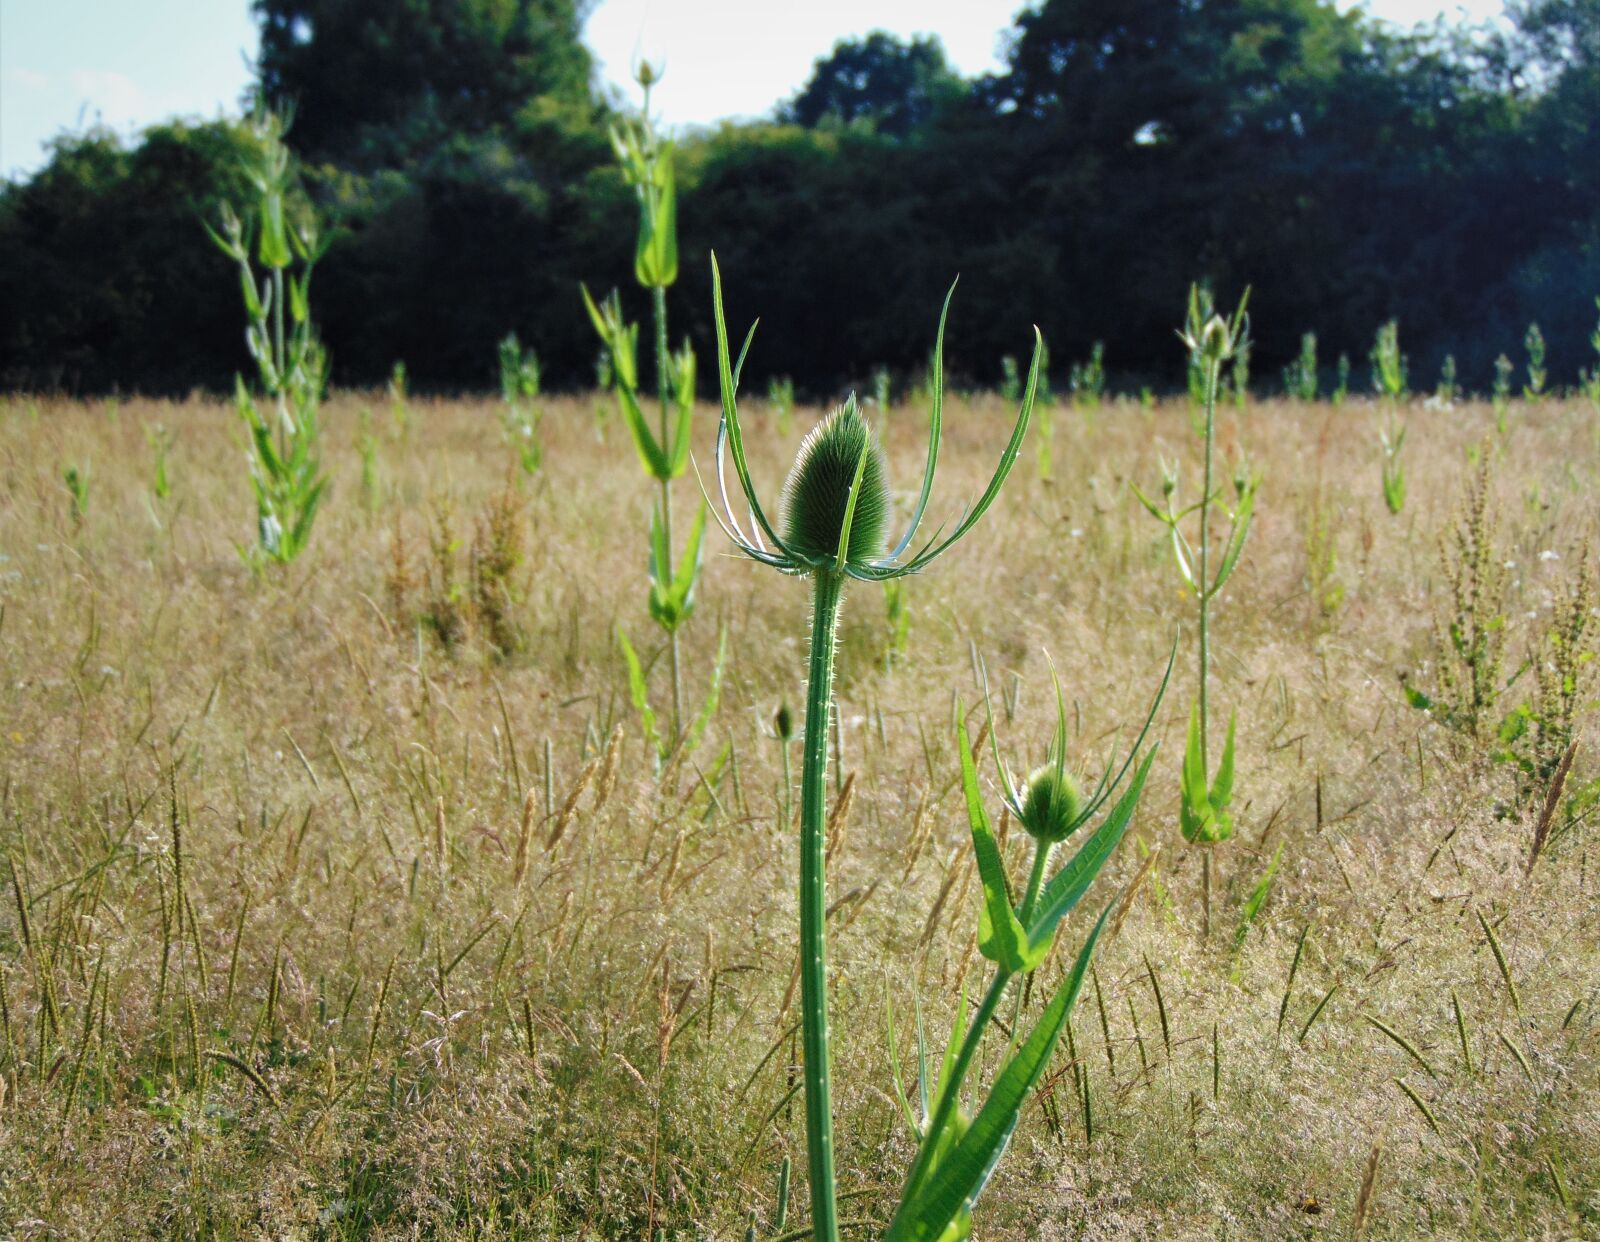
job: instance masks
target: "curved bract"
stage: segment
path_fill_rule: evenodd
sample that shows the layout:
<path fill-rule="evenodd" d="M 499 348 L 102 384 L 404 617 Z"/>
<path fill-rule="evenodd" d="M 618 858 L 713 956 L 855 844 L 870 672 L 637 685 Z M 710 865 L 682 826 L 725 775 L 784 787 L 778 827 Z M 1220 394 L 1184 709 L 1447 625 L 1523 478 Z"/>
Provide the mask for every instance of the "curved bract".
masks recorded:
<path fill-rule="evenodd" d="M 875 455 L 857 438 L 856 472 L 846 495 L 840 522 L 840 542 L 830 549 L 819 546 L 810 527 L 797 529 L 786 522 L 781 536 L 768 517 L 751 479 L 737 407 L 738 378 L 756 326 L 752 323 L 735 364 L 731 363 L 718 265 L 714 254 L 711 259 L 722 415 L 716 444 L 716 479 L 720 504 L 712 509 L 730 540 L 748 557 L 789 573 L 808 574 L 821 570 L 865 581 L 885 581 L 921 571 L 967 534 L 992 505 L 1016 461 L 1030 421 L 1038 387 L 1042 340 L 1037 328 L 1028 379 L 1012 433 L 986 488 L 947 536 L 940 529 L 909 556 L 931 497 L 942 433 L 944 331 L 954 283 L 946 297 L 939 321 L 932 364 L 929 445 L 919 497 L 905 532 L 885 555 L 856 555 L 873 541 L 854 538 L 855 522 L 883 528 L 875 517 L 877 489 L 872 484 L 873 474 L 881 481 L 881 461 L 874 470 Z M 725 458 L 730 457 L 748 509 L 749 530 L 740 521 L 728 499 Z"/>

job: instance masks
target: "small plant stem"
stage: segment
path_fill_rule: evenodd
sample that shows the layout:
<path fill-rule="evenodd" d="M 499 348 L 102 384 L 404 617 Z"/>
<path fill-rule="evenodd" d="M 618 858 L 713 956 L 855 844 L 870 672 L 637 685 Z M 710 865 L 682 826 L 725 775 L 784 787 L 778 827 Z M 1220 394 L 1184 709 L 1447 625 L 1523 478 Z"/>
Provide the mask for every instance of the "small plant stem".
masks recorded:
<path fill-rule="evenodd" d="M 832 1133 L 825 936 L 825 835 L 829 713 L 832 699 L 836 629 L 843 589 L 843 576 L 822 570 L 813 575 L 814 610 L 803 744 L 800 837 L 800 869 L 801 975 L 805 1101 L 813 1237 L 820 1242 L 836 1242 L 839 1238 Z"/>
<path fill-rule="evenodd" d="M 1203 929 L 1203 939 L 1209 940 L 1211 919 L 1211 847 L 1207 845 L 1202 847 Z"/>
<path fill-rule="evenodd" d="M 288 416 L 286 410 L 286 387 L 284 383 L 284 373 L 286 362 L 283 310 L 284 292 L 283 269 L 273 268 L 274 358 L 276 376 L 274 385 L 278 408 L 280 452 L 286 454 L 288 447 L 284 441 L 288 433 Z"/>
<path fill-rule="evenodd" d="M 780 738 L 783 788 L 781 803 L 782 822 L 779 831 L 788 832 L 792 825 L 792 775 L 789 742 Z"/>
<path fill-rule="evenodd" d="M 1209 773 L 1208 731 L 1209 627 L 1209 604 L 1211 596 L 1211 584 L 1209 574 L 1209 535 L 1212 495 L 1214 428 L 1221 369 L 1220 360 L 1208 360 L 1206 364 L 1204 462 L 1200 519 L 1200 540 L 1198 570 L 1199 624 L 1199 685 L 1200 749 L 1203 770 Z"/>
<path fill-rule="evenodd" d="M 993 1016 L 1012 976 L 1008 971 L 997 968 L 993 981 L 974 1015 L 946 1081 L 939 1084 L 939 1101 L 925 1128 L 925 1136 L 937 1133 L 946 1125 L 956 1105 L 960 1087 L 981 1042 L 983 1033 Z M 935 1146 L 924 1139 L 906 1182 L 907 1187 L 917 1184 L 925 1174 L 927 1159 Z"/>
<path fill-rule="evenodd" d="M 1049 843 L 1040 842 L 1037 846 L 1028 884 L 1023 902 L 1018 911 L 1018 917 L 1025 928 L 1030 921 L 1033 911 L 1033 907 L 1042 888 L 1052 848 Z"/>
<path fill-rule="evenodd" d="M 660 417 L 660 444 L 664 447 L 669 445 L 671 395 L 668 371 L 668 338 L 665 290 L 662 285 L 652 286 L 652 296 L 656 346 L 656 370 Z M 675 746 L 681 738 L 682 709 L 679 644 L 675 627 L 668 632 L 672 701 L 672 739 Z M 670 578 L 674 563 L 672 528 L 671 480 L 663 477 L 660 481 L 662 527 L 669 562 L 658 571 Z"/>
<path fill-rule="evenodd" d="M 946 1081 L 940 1085 L 939 1102 L 925 1130 L 925 1135 L 938 1134 L 946 1124 L 957 1102 L 961 1086 L 980 1045 L 984 1034 L 1012 977 L 1011 972 L 999 967 L 968 1028 Z M 1050 851 L 1050 845 L 1040 844 L 1037 849 L 1028 887 L 1023 900 L 1020 917 L 1025 926 L 1042 886 Z M 926 1162 L 935 1145 L 924 1140 L 907 1180 L 907 1186 L 913 1185 L 924 1175 Z"/>

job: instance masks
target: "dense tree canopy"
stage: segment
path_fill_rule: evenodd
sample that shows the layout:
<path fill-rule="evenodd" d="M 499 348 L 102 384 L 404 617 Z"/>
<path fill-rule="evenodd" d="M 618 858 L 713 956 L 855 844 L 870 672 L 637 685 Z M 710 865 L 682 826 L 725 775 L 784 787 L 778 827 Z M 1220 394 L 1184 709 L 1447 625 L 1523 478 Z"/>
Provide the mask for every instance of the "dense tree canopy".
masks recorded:
<path fill-rule="evenodd" d="M 296 142 L 307 158 L 380 166 L 418 153 L 454 136 L 476 136 L 500 129 L 531 102 L 544 101 L 582 110 L 588 104 L 593 61 L 579 39 L 580 19 L 575 0 L 390 0 L 376 5 L 363 0 L 252 0 L 261 28 L 260 74 L 262 91 L 270 101 L 291 101 L 296 111 Z"/>
<path fill-rule="evenodd" d="M 879 30 L 858 41 L 840 41 L 829 56 L 817 61 L 811 79 L 792 101 L 780 107 L 778 115 L 782 121 L 808 127 L 830 122 L 837 124 L 867 123 L 878 134 L 903 140 L 930 124 L 941 106 L 960 97 L 964 89 L 958 76 L 948 67 L 942 44 L 934 37 L 917 37 L 907 44 Z"/>
<path fill-rule="evenodd" d="M 971 380 L 994 380 L 1002 353 L 1024 350 L 1030 322 L 1043 326 L 1059 369 L 1104 339 L 1114 384 L 1180 381 L 1171 332 L 1188 282 L 1205 279 L 1225 298 L 1252 284 L 1258 376 L 1273 376 L 1307 329 L 1360 364 L 1379 321 L 1396 316 L 1419 382 L 1453 351 L 1469 384 L 1487 387 L 1496 353 L 1516 354 L 1528 321 L 1541 321 L 1557 382 L 1571 383 L 1587 355 L 1600 258 L 1600 0 L 1525 0 L 1510 31 L 1394 30 L 1320 0 L 1046 0 L 1020 14 L 1002 71 L 973 82 L 952 75 L 937 41 L 876 34 L 837 45 L 774 119 L 682 136 L 679 181 L 684 276 L 672 290 L 674 320 L 707 346 L 706 251 L 718 248 L 735 318 L 760 313 L 765 325 L 747 370 L 753 384 L 782 373 L 819 395 L 862 380 L 879 364 L 908 379 L 924 366 L 939 299 L 957 272 L 963 277 L 952 323 L 953 366 Z M 575 293 L 580 281 L 630 295 L 634 200 L 614 167 L 606 132 L 611 106 L 596 90 L 575 0 L 258 0 L 264 93 L 296 108 L 290 141 L 303 156 L 306 187 L 335 234 L 314 293 L 339 384 L 376 383 L 399 358 L 426 387 L 487 387 L 497 342 L 510 329 L 540 352 L 551 383 L 589 383 L 596 350 Z M 0 190 L 0 299 L 16 310 L 0 322 L 0 378 L 19 384 L 169 389 L 225 383 L 244 364 L 231 275 L 198 226 L 237 190 L 239 126 L 157 126 L 131 151 L 103 133 L 63 138 L 44 171 Z"/>

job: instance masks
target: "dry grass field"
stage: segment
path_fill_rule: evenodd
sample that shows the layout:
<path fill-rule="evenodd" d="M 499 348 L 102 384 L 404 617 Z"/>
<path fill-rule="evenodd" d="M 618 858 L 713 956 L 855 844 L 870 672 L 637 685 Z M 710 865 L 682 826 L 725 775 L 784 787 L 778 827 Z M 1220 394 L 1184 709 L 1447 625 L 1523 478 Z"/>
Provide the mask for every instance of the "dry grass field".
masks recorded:
<path fill-rule="evenodd" d="M 403 428 L 380 397 L 340 394 L 324 413 L 331 490 L 306 555 L 286 570 L 246 568 L 254 514 L 237 420 L 224 404 L 0 402 L 0 1237 L 31 1238 L 639 1238 L 774 1239 L 779 1164 L 790 1155 L 801 1186 L 806 1148 L 797 1073 L 795 834 L 784 822 L 775 709 L 803 701 L 809 599 L 804 585 L 730 556 L 713 530 L 696 614 L 683 631 L 686 698 L 698 703 L 725 632 L 726 682 L 702 747 L 655 777 L 613 632 L 657 655 L 644 597 L 649 488 L 621 425 L 596 423 L 598 399 L 549 401 L 543 471 L 522 483 L 493 402 L 412 402 Z M 1063 677 L 1073 753 L 1087 774 L 1138 725 L 1175 637 L 1182 638 L 1152 780 L 1128 839 L 1044 968 L 1054 981 L 1094 916 L 1153 854 L 976 1220 L 982 1239 L 1564 1239 L 1600 1237 L 1600 814 L 1580 796 L 1600 775 L 1594 664 L 1583 665 L 1576 759 L 1536 866 L 1526 868 L 1545 797 L 1480 740 L 1407 703 L 1399 676 L 1432 695 L 1452 578 L 1442 554 L 1485 457 L 1493 560 L 1504 575 L 1504 684 L 1493 721 L 1534 693 L 1547 641 L 1600 547 L 1600 433 L 1587 402 L 1514 405 L 1502 436 L 1487 405 L 1409 408 L 1404 512 L 1384 507 L 1376 406 L 1259 402 L 1218 414 L 1227 473 L 1242 450 L 1265 475 L 1251 541 L 1214 614 L 1215 710 L 1239 710 L 1238 832 L 1214 852 L 1208 931 L 1198 852 L 1178 835 L 1178 768 L 1194 681 L 1193 616 L 1162 534 L 1128 487 L 1159 488 L 1162 456 L 1182 461 L 1192 499 L 1199 446 L 1183 402 L 1054 411 L 1053 482 L 1039 479 L 1031 441 L 1006 491 L 972 536 L 907 590 L 907 650 L 893 659 L 882 588 L 853 584 L 844 608 L 838 686 L 841 761 L 829 867 L 838 1156 L 847 1237 L 870 1237 L 891 1210 L 914 1147 L 893 1098 L 892 1058 L 911 1082 L 916 997 L 934 1034 L 981 979 L 975 882 L 951 719 L 955 697 L 982 716 L 976 660 L 987 662 L 1001 749 L 1023 770 L 1042 759 L 1055 718 L 1046 651 Z M 1009 413 L 987 396 L 949 408 L 934 521 L 978 494 L 1009 429 Z M 814 410 L 786 433 L 753 401 L 747 432 L 754 467 L 773 493 Z M 910 404 L 887 414 L 892 483 L 904 492 L 919 479 L 925 416 Z M 173 432 L 170 497 L 152 496 L 151 427 Z M 1271 895 L 1239 943 L 1240 910 L 1281 848 Z M 376 473 L 364 488 L 357 439 L 370 404 Z M 62 476 L 72 464 L 90 480 L 80 522 Z M 695 432 L 703 467 L 716 424 L 707 407 Z M 802 1192 L 780 1236 L 804 1237 Z"/>

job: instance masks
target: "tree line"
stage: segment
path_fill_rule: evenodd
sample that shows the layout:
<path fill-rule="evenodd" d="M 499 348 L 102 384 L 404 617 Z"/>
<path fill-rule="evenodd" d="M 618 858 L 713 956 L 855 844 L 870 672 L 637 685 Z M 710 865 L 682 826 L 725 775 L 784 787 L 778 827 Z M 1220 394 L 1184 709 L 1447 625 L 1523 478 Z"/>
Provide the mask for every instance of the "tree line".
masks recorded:
<path fill-rule="evenodd" d="M 1449 352 L 1468 388 L 1487 390 L 1498 353 L 1517 353 L 1529 321 L 1541 323 L 1555 383 L 1570 384 L 1588 359 L 1600 254 L 1600 0 L 1523 0 L 1503 28 L 1392 28 L 1319 0 L 1046 0 L 1018 15 L 1000 72 L 969 80 L 952 71 L 937 40 L 873 35 L 839 44 L 770 119 L 684 133 L 677 160 L 683 277 L 671 291 L 673 321 L 709 352 L 708 249 L 719 251 L 731 314 L 764 320 L 745 383 L 788 374 L 810 395 L 828 396 L 886 366 L 900 383 L 921 375 L 944 288 L 959 273 L 949 366 L 963 382 L 991 384 L 1039 323 L 1059 376 L 1101 340 L 1113 384 L 1181 385 L 1183 360 L 1171 337 L 1190 281 L 1203 280 L 1227 303 L 1251 285 L 1256 373 L 1267 386 L 1313 330 L 1327 362 L 1347 352 L 1362 375 L 1376 325 L 1398 318 L 1414 382 L 1425 385 Z M 496 379 L 495 343 L 512 331 L 538 351 L 551 386 L 592 385 L 597 353 L 577 287 L 630 291 L 635 202 L 613 161 L 607 127 L 627 103 L 599 91 L 576 0 L 399 0 L 376 8 L 326 0 L 256 0 L 262 97 L 288 109 L 308 202 L 332 240 L 313 292 L 338 386 L 377 385 L 401 359 L 415 389 L 488 389 Z M 200 227 L 245 193 L 240 166 L 251 130 L 237 121 L 170 121 L 127 143 L 101 128 L 59 136 L 42 170 L 0 189 L 0 385 L 85 392 L 223 389 L 247 366 L 234 278 Z"/>

